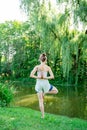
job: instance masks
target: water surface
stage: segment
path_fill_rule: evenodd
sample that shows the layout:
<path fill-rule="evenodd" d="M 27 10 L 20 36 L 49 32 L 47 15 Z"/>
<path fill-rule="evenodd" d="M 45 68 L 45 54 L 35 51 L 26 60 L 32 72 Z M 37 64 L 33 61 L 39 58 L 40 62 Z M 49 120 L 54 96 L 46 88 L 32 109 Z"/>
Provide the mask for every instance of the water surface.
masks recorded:
<path fill-rule="evenodd" d="M 54 114 L 58 115 L 62 115 L 71 117 L 75 117 L 87 120 L 87 88 L 85 87 L 67 86 L 69 87 L 64 86 L 62 87 L 58 87 L 59 93 L 56 95 L 47 95 L 49 94 L 45 95 L 44 101 L 45 111 L 45 112 Z M 27 107 L 31 108 L 35 110 L 39 110 L 38 101 L 37 95 L 34 89 L 34 87 L 31 88 L 27 87 L 20 87 L 19 89 L 19 86 L 16 90 L 15 96 L 15 100 L 14 105 L 16 106 L 20 106 Z"/>

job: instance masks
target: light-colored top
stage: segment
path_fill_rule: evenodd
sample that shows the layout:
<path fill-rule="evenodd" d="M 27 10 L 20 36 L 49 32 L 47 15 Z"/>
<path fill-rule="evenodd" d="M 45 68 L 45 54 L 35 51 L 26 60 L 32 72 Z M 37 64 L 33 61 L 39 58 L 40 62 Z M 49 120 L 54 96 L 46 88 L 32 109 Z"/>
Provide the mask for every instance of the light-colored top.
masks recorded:
<path fill-rule="evenodd" d="M 37 71 L 37 76 L 39 77 L 43 77 L 43 79 L 47 77 L 47 72 L 45 71 Z"/>
<path fill-rule="evenodd" d="M 54 77 L 53 73 L 50 67 L 48 65 L 47 66 L 45 62 L 43 62 L 39 65 L 35 66 L 30 75 L 30 77 L 37 79 L 36 81 L 35 90 L 38 92 L 44 92 L 44 93 L 48 92 L 50 88 L 50 84 L 48 80 L 49 79 L 53 79 Z M 49 77 L 48 75 L 49 73 Z"/>
<path fill-rule="evenodd" d="M 31 72 L 30 77 L 38 79 L 53 79 L 54 77 L 53 73 L 50 67 L 43 62 L 39 65 L 35 66 L 33 70 Z M 37 72 L 37 75 L 34 74 Z M 49 72 L 49 76 L 47 75 Z"/>
<path fill-rule="evenodd" d="M 50 85 L 48 79 L 46 78 L 47 76 L 47 71 L 43 71 L 37 70 L 37 76 L 42 78 L 37 78 L 36 82 L 35 89 L 38 93 L 42 92 L 47 93 L 49 90 L 50 89 Z"/>

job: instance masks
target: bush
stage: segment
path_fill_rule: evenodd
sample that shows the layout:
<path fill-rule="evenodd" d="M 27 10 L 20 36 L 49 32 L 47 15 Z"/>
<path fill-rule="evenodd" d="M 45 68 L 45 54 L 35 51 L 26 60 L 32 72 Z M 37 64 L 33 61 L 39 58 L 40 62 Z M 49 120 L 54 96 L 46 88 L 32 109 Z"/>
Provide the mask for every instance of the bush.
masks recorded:
<path fill-rule="evenodd" d="M 1 107 L 8 106 L 12 100 L 13 98 L 13 92 L 11 88 L 10 88 L 8 84 L 6 84 L 0 83 L 0 105 Z"/>

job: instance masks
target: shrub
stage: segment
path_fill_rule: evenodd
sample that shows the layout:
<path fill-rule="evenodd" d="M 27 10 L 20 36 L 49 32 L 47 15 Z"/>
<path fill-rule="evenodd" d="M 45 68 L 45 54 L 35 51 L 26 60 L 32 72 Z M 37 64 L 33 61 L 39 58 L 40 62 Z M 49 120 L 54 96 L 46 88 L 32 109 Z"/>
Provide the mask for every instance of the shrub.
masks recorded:
<path fill-rule="evenodd" d="M 11 88 L 11 86 L 10 88 L 8 84 L 6 84 L 0 83 L 0 105 L 1 107 L 6 106 L 8 106 L 12 100 L 13 98 L 13 92 Z"/>

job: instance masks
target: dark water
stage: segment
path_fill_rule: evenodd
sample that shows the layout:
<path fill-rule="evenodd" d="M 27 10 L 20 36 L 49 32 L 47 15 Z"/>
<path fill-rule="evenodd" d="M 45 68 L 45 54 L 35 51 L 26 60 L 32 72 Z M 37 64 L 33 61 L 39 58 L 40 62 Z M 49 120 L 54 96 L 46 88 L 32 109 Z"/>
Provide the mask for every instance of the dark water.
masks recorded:
<path fill-rule="evenodd" d="M 62 115 L 71 117 L 75 117 L 87 120 L 87 87 L 85 86 L 81 87 L 71 86 L 65 87 L 63 86 L 62 88 L 62 86 L 58 88 L 59 92 L 57 95 L 45 95 L 44 103 L 45 107 L 45 112 L 54 114 L 58 115 Z M 37 110 L 39 110 L 38 101 L 37 96 L 35 92 L 34 87 L 31 88 L 25 87 L 20 88 L 22 87 L 15 89 L 17 90 L 15 94 L 15 100 L 14 105 L 16 106 L 20 106 L 27 107 Z"/>

